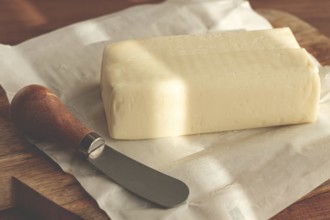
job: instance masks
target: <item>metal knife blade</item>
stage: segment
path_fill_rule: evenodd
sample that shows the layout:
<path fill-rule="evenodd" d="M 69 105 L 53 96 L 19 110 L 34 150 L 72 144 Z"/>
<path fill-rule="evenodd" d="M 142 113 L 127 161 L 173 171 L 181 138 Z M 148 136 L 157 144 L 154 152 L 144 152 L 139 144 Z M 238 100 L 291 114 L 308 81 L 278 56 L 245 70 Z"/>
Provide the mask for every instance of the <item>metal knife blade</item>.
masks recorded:
<path fill-rule="evenodd" d="M 68 146 L 73 146 L 78 150 L 82 151 L 86 156 L 87 160 L 114 181 L 135 194 L 143 198 L 166 208 L 171 208 L 185 201 L 189 194 L 189 190 L 186 184 L 179 180 L 162 173 L 124 155 L 105 144 L 103 138 L 88 128 L 72 115 L 56 95 L 46 88 L 39 85 L 30 85 L 22 89 L 16 94 L 11 103 L 11 114 L 12 120 L 16 127 L 30 137 L 55 141 L 62 143 Z"/>

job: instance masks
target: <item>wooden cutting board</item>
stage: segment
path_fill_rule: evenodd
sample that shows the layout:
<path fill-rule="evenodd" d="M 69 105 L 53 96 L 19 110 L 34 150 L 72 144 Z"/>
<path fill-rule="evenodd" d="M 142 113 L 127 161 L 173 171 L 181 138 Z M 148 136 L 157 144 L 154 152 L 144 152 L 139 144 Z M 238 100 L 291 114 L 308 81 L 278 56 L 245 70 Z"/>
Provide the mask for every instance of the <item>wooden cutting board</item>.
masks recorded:
<path fill-rule="evenodd" d="M 104 220 L 109 218 L 98 206 L 94 200 L 87 194 L 74 177 L 61 171 L 58 165 L 35 147 L 28 143 L 26 139 L 18 132 L 14 128 L 9 117 L 9 104 L 4 91 L 0 86 L 0 203 L 0 219 L 34 219 L 36 215 L 46 219 L 89 219 Z M 330 65 L 330 40 L 310 25 L 287 13 L 273 10 L 256 10 L 265 17 L 272 23 L 274 27 L 280 27 L 289 26 L 293 31 L 301 46 L 304 47 L 317 58 L 322 65 Z M 330 179 L 319 187 L 295 203 L 272 218 L 274 220 L 281 219 L 330 219 Z"/>

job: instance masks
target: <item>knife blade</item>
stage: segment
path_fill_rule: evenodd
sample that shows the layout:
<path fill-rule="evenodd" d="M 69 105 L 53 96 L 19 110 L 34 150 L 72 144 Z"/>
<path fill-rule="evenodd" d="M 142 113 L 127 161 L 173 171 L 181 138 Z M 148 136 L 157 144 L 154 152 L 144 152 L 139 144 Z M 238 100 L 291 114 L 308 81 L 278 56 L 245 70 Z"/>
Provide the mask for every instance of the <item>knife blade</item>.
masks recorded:
<path fill-rule="evenodd" d="M 55 94 L 45 87 L 38 85 L 30 85 L 21 89 L 14 97 L 11 103 L 11 118 L 15 126 L 26 135 L 33 138 L 44 139 L 60 143 L 70 147 L 74 147 L 85 155 L 87 160 L 93 165 L 115 182 L 140 197 L 166 208 L 170 208 L 178 205 L 186 200 L 189 194 L 189 190 L 187 186 L 184 182 L 153 169 L 119 152 L 104 143 L 104 139 L 99 135 L 87 127 L 72 114 Z"/>

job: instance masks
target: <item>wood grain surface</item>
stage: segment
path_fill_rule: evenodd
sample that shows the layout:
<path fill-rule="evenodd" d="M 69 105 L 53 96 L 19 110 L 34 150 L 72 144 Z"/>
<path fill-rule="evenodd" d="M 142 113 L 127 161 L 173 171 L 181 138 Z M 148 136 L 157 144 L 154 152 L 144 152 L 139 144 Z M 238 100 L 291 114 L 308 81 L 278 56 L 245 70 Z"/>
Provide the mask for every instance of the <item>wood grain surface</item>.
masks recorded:
<path fill-rule="evenodd" d="M 93 198 L 88 195 L 73 176 L 66 174 L 49 158 L 45 154 L 29 143 L 14 127 L 9 117 L 9 104 L 4 91 L 0 86 L 0 208 L 0 219 L 36 219 L 35 217 L 38 213 L 28 213 L 33 207 L 26 210 L 19 205 L 17 194 L 21 188 L 17 186 L 17 181 L 21 182 L 22 184 L 46 199 L 58 205 L 58 207 L 49 205 L 49 210 L 56 210 L 64 216 L 69 212 L 82 218 L 87 219 L 94 219 L 101 220 L 109 218 L 97 205 Z M 330 65 L 330 40 L 315 28 L 297 18 L 285 13 L 273 10 L 257 10 L 263 15 L 276 27 L 287 26 L 291 27 L 300 44 L 313 54 L 323 65 Z M 95 9 L 91 8 L 89 12 L 82 10 L 80 15 L 75 15 L 76 19 L 65 19 L 58 21 L 55 12 L 47 18 L 45 25 L 36 25 L 32 22 L 40 21 L 41 17 L 31 17 L 30 23 L 25 25 L 22 32 L 21 28 L 13 27 L 12 33 L 4 34 L 3 27 L 0 32 L 0 43 L 6 43 L 15 44 L 24 40 L 47 32 L 61 26 L 91 17 L 114 10 L 120 9 L 130 5 L 143 3 L 143 1 L 121 1 L 124 3 L 116 4 L 112 1 L 108 2 L 112 2 L 114 8 L 109 9 L 99 8 Z M 330 179 L 310 193 L 293 204 L 272 218 L 273 220 L 292 219 L 330 219 Z M 24 1 L 13 0 L 2 1 L 8 4 L 7 12 L 16 7 L 13 2 L 20 3 Z M 37 8 L 38 4 L 43 5 L 42 0 L 26 1 L 31 4 L 32 10 Z M 31 204 L 37 206 L 42 200 L 37 196 L 31 196 Z M 55 11 L 59 11 L 55 3 L 51 3 L 44 10 L 50 10 L 53 6 Z M 74 4 L 89 4 L 85 1 L 70 1 L 69 5 Z M 5 17 L 1 13 L 3 8 L 0 7 L 0 24 Z M 267 4 L 259 0 L 253 0 L 252 3 L 261 4 Z M 32 30 L 27 34 L 19 35 L 26 30 Z M 68 11 L 60 16 L 71 16 Z M 309 4 L 313 1 L 303 1 Z M 59 219 L 65 219 L 59 214 Z M 33 6 L 32 1 L 37 4 Z M 53 23 L 47 25 L 51 20 Z M 16 19 L 20 20 L 19 15 Z M 323 31 L 327 31 L 326 27 Z M 264 2 L 271 2 L 266 0 Z"/>
<path fill-rule="evenodd" d="M 63 0 L 51 1 L 39 0 L 0 0 L 0 43 L 14 45 L 23 41 L 73 23 L 124 9 L 131 6 L 149 3 L 158 3 L 165 0 L 74 0 L 67 1 Z M 256 9 L 263 8 L 272 9 L 276 9 L 288 12 L 298 17 L 314 26 L 327 36 L 330 37 L 330 1 L 328 0 L 250 0 L 252 7 Z"/>
<path fill-rule="evenodd" d="M 251 6 L 256 9 L 273 9 L 282 11 L 287 12 L 295 16 L 300 18 L 302 20 L 307 22 L 311 25 L 319 30 L 320 32 L 330 38 L 330 24 L 329 26 L 330 20 L 330 0 L 250 0 Z"/>

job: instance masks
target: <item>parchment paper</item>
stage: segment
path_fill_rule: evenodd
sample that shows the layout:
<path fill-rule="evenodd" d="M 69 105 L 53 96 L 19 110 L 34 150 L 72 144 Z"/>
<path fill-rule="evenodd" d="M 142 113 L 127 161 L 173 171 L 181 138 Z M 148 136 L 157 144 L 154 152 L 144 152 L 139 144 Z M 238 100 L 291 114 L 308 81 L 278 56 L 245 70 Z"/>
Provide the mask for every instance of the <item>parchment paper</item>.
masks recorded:
<path fill-rule="evenodd" d="M 21 87 L 30 84 L 41 84 L 51 88 L 82 121 L 106 138 L 107 143 L 116 149 L 150 166 L 182 180 L 187 183 L 190 189 L 189 199 L 183 204 L 173 209 L 161 209 L 131 194 L 105 177 L 72 151 L 63 149 L 51 143 L 35 141 L 36 145 L 45 152 L 67 172 L 72 173 L 86 190 L 96 199 L 99 205 L 113 219 L 155 219 L 160 220 L 171 219 L 183 219 L 196 220 L 205 219 L 216 220 L 223 219 L 238 220 L 267 219 L 286 207 L 319 185 L 330 177 L 330 96 L 329 67 L 321 67 L 322 87 L 322 97 L 319 107 L 317 123 L 238 131 L 139 141 L 114 141 L 108 137 L 103 108 L 100 96 L 99 81 L 101 60 L 103 48 L 107 43 L 125 39 L 165 35 L 193 33 L 239 29 L 257 29 L 272 28 L 267 21 L 253 12 L 248 2 L 239 0 L 169 0 L 160 4 L 139 6 L 98 18 L 79 23 L 36 38 L 15 46 L 0 45 L 0 71 L 1 85 L 5 88 L 10 100 Z"/>

